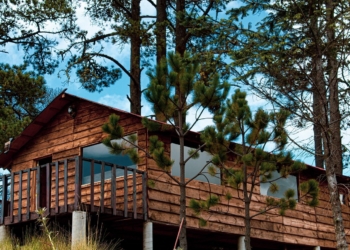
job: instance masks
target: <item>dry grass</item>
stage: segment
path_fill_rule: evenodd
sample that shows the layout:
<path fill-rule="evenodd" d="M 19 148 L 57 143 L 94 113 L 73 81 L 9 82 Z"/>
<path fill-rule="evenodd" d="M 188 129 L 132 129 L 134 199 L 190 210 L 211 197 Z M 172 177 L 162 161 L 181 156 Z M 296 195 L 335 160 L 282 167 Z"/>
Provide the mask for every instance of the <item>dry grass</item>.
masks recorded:
<path fill-rule="evenodd" d="M 0 245 L 0 250 L 18 250 L 16 249 L 25 250 L 53 250 L 54 245 L 54 250 L 72 250 L 71 245 L 71 234 L 63 229 L 56 227 L 50 227 L 50 229 L 53 245 L 53 247 L 51 243 L 49 237 L 44 233 L 40 231 L 36 231 L 28 228 L 24 231 L 26 232 L 23 241 L 21 245 L 19 240 L 15 238 L 10 238 L 1 244 Z M 88 231 L 87 243 L 83 242 L 76 244 L 73 250 L 123 250 L 120 246 L 120 240 L 116 243 L 105 243 L 99 230 L 90 228 L 89 226 Z"/>

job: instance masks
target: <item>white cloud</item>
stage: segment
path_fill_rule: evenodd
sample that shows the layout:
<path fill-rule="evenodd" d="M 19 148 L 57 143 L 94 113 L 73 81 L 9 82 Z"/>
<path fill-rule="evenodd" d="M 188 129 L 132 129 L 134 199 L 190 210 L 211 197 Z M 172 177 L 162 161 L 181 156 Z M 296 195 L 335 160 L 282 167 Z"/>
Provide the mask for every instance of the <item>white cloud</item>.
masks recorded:
<path fill-rule="evenodd" d="M 110 95 L 108 94 L 99 98 L 98 103 L 100 103 L 109 106 L 119 109 L 129 112 L 130 112 L 130 105 L 129 101 L 126 96 L 121 96 L 116 94 Z"/>

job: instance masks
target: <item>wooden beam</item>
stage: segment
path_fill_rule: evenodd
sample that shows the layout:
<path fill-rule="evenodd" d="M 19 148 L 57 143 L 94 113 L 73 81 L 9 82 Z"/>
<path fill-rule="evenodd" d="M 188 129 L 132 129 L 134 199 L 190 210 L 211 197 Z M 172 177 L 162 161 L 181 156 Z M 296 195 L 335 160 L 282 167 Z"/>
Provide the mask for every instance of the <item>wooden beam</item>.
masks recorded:
<path fill-rule="evenodd" d="M 55 213 L 58 214 L 59 212 L 59 163 L 57 160 L 55 163 Z"/>
<path fill-rule="evenodd" d="M 52 164 L 48 163 L 46 165 L 46 208 L 50 215 L 51 201 L 51 165 Z"/>
<path fill-rule="evenodd" d="M 105 182 L 105 162 L 102 162 L 101 167 L 101 181 L 100 198 L 100 209 L 101 213 L 104 213 L 104 194 L 105 184 L 104 186 Z"/>
<path fill-rule="evenodd" d="M 148 215 L 147 198 L 147 174 L 145 171 L 142 175 L 142 200 L 143 208 L 144 220 L 146 221 L 148 219 Z"/>
<path fill-rule="evenodd" d="M 75 159 L 75 198 L 74 209 L 77 210 L 79 209 L 81 202 L 81 194 L 82 176 L 82 160 L 80 156 L 77 156 Z"/>
<path fill-rule="evenodd" d="M 19 173 L 19 188 L 18 205 L 18 221 L 21 222 L 22 218 L 22 170 L 20 170 Z"/>
<path fill-rule="evenodd" d="M 90 198 L 91 208 L 91 212 L 94 212 L 94 160 L 91 160 L 90 169 Z"/>
<path fill-rule="evenodd" d="M 114 163 L 112 167 L 111 178 L 111 197 L 112 213 L 114 215 L 116 215 L 116 188 L 117 190 L 116 181 L 116 166 Z"/>
<path fill-rule="evenodd" d="M 64 161 L 64 206 L 65 212 L 69 211 L 67 210 L 68 202 L 68 162 L 66 158 Z"/>
<path fill-rule="evenodd" d="M 11 176 L 11 186 L 10 201 L 10 221 L 12 224 L 13 220 L 13 216 L 14 200 L 14 174 L 12 171 Z"/>
<path fill-rule="evenodd" d="M 30 185 L 31 177 L 31 171 L 29 168 L 27 171 L 27 207 L 26 216 L 26 220 L 29 220 L 30 216 L 30 210 L 31 204 L 30 199 L 31 183 Z"/>
<path fill-rule="evenodd" d="M 124 217 L 127 217 L 128 215 L 128 188 L 127 177 L 128 171 L 126 167 L 124 169 Z"/>
<path fill-rule="evenodd" d="M 133 196 L 133 216 L 134 214 L 133 218 L 136 219 L 137 217 L 137 206 L 136 208 L 137 203 L 136 190 L 136 169 L 133 169 Z"/>

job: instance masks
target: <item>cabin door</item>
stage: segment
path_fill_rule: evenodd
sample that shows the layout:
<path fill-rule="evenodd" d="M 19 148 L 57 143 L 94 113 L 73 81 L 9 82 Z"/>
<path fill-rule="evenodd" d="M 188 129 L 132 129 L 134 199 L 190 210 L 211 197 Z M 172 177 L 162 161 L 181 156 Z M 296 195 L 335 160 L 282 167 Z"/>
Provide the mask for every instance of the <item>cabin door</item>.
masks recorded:
<path fill-rule="evenodd" d="M 47 184 L 48 186 L 46 175 L 47 175 L 47 171 L 46 167 L 42 167 L 40 170 L 40 193 L 39 204 L 37 204 L 37 208 L 42 208 L 47 206 Z M 46 158 L 45 158 L 38 160 L 38 165 L 41 166 L 42 166 L 48 163 L 52 163 L 52 157 L 48 157 Z"/>

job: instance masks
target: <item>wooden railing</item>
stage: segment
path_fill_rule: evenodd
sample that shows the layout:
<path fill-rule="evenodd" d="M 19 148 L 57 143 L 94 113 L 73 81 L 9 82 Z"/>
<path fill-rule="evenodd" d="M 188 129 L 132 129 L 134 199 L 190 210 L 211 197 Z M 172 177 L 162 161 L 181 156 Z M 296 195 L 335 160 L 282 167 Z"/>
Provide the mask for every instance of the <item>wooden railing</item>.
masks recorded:
<path fill-rule="evenodd" d="M 36 210 L 39 208 L 46 208 L 46 216 L 54 215 L 71 212 L 75 210 L 85 210 L 91 212 L 107 213 L 118 216 L 143 219 L 147 220 L 147 177 L 145 172 L 133 168 L 118 166 L 119 165 L 84 158 L 78 157 L 62 160 L 32 168 L 15 172 L 2 176 L 0 180 L 0 219 L 0 224 L 9 224 L 32 220 L 38 217 Z M 96 168 L 100 169 L 99 179 L 97 182 L 94 174 L 90 175 L 88 182 L 82 183 L 83 177 L 82 166 L 82 162 L 89 163 L 90 173 L 95 173 Z M 107 177 L 106 175 L 106 169 L 109 169 Z"/>

